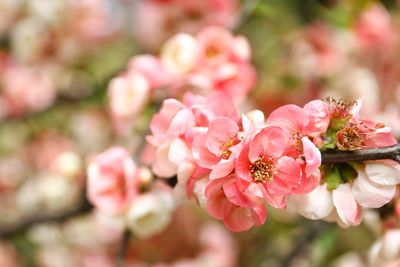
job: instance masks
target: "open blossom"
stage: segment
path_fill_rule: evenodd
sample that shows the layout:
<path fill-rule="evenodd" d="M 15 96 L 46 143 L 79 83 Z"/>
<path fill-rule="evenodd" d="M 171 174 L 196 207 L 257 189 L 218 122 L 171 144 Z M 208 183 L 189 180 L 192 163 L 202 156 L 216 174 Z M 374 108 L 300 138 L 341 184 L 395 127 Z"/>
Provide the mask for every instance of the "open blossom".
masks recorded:
<path fill-rule="evenodd" d="M 224 178 L 212 180 L 206 187 L 205 195 L 207 198 L 207 211 L 214 217 L 222 220 L 227 228 L 235 232 L 248 230 L 250 227 L 262 225 L 265 221 L 266 217 L 266 209 L 261 198 L 244 192 L 238 187 L 235 175 L 231 175 Z"/>
<path fill-rule="evenodd" d="M 88 190 L 87 194 L 90 201 L 94 206 L 105 213 L 116 214 L 124 211 L 130 201 L 136 197 L 137 193 L 136 166 L 129 155 L 127 151 L 119 147 L 113 147 L 95 157 L 90 163 L 87 170 L 88 177 L 87 184 Z"/>
<path fill-rule="evenodd" d="M 288 137 L 288 144 L 285 148 L 285 154 L 293 157 L 297 159 L 302 169 L 302 175 L 300 184 L 295 192 L 298 193 L 307 193 L 314 189 L 319 184 L 320 178 L 320 173 L 319 168 L 321 164 L 321 154 L 317 147 L 322 142 L 321 135 L 327 130 L 329 123 L 329 118 L 327 106 L 324 102 L 318 100 L 314 100 L 305 105 L 303 109 L 295 105 L 286 105 L 279 108 L 271 113 L 267 120 L 267 124 L 279 126 L 283 129 Z"/>
<path fill-rule="evenodd" d="M 301 177 L 301 169 L 297 161 L 293 158 L 283 154 L 288 142 L 288 138 L 280 127 L 274 126 L 268 126 L 259 131 L 241 151 L 238 157 L 235 167 L 238 177 L 248 183 L 247 190 L 258 197 L 265 198 L 267 202 L 276 207 L 283 207 L 284 203 L 282 198 L 277 198 L 277 196 L 285 196 L 292 193 L 298 187 Z"/>
<path fill-rule="evenodd" d="M 162 177 L 169 177 L 175 175 L 179 169 L 179 165 L 185 162 L 192 162 L 192 152 L 190 146 L 198 134 L 204 132 L 205 128 L 212 119 L 223 116 L 237 120 L 238 116 L 232 101 L 227 94 L 219 93 L 214 93 L 206 97 L 191 95 L 186 95 L 183 103 L 173 99 L 164 100 L 161 110 L 153 116 L 150 124 L 150 128 L 152 133 L 147 139 L 152 145 L 156 147 L 155 160 L 153 164 L 153 171 L 158 175 Z"/>

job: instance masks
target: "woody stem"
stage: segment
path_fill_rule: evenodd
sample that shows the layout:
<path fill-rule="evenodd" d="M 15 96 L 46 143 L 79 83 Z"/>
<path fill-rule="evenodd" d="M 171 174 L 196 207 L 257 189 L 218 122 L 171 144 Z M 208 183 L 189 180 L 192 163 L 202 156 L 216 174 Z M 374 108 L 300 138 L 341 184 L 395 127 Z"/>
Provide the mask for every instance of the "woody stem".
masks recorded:
<path fill-rule="evenodd" d="M 353 151 L 337 151 L 339 150 L 331 151 L 325 151 L 321 153 L 322 159 L 322 164 L 345 163 L 345 162 L 373 160 L 388 159 L 393 160 L 400 163 L 400 144 L 395 145 L 387 147 L 376 148 L 370 149 L 364 149 Z"/>

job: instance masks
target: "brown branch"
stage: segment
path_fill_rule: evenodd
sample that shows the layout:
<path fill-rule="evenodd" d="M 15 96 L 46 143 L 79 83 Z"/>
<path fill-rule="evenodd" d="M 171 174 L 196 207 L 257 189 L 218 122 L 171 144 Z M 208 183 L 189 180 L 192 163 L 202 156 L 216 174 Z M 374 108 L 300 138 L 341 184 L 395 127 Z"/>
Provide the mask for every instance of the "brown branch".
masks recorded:
<path fill-rule="evenodd" d="M 341 163 L 359 161 L 373 160 L 388 159 L 396 161 L 400 163 L 400 144 L 396 145 L 387 147 L 368 149 L 365 149 L 353 151 L 328 151 L 322 152 L 322 164 L 326 164 Z"/>
<path fill-rule="evenodd" d="M 122 237 L 117 257 L 116 267 L 123 267 L 124 265 L 125 258 L 127 249 L 129 242 L 130 236 L 131 238 L 131 233 L 129 230 L 125 230 Z"/>
<path fill-rule="evenodd" d="M 12 237 L 17 234 L 25 231 L 37 224 L 44 223 L 58 223 L 63 222 L 71 218 L 85 214 L 89 212 L 93 209 L 92 205 L 89 203 L 84 196 L 82 201 L 76 206 L 67 210 L 65 210 L 49 214 L 39 214 L 22 220 L 18 222 L 13 223 L 9 225 L 0 227 L 0 238 L 8 238 Z"/>

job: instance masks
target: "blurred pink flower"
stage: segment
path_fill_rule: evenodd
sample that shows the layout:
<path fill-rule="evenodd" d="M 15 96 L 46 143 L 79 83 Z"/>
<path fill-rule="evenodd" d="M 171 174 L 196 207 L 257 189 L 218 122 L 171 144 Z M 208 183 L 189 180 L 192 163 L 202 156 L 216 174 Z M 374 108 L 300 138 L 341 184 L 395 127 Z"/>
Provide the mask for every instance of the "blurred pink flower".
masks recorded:
<path fill-rule="evenodd" d="M 101 211 L 112 214 L 116 214 L 124 211 L 128 203 L 136 197 L 137 193 L 136 166 L 127 151 L 119 147 L 113 147 L 94 157 L 89 164 L 87 171 L 88 176 L 87 185 L 87 190 L 88 197 L 92 204 Z"/>
<path fill-rule="evenodd" d="M 4 69 L 0 74 L 0 84 L 3 88 L 1 93 L 6 105 L 5 109 L 7 116 L 20 116 L 30 112 L 35 112 L 44 110 L 52 104 L 56 96 L 56 91 L 50 76 L 44 70 L 37 67 L 18 65 L 10 62 L 9 64 L 5 64 Z"/>
<path fill-rule="evenodd" d="M 134 8 L 135 15 L 136 33 L 140 41 L 146 49 L 156 50 L 168 38 L 174 34 L 181 32 L 191 34 L 195 33 L 203 27 L 210 25 L 217 25 L 229 28 L 234 25 L 239 9 L 238 0 L 207 0 L 203 1 L 183 0 L 168 0 L 164 1 L 156 0 L 148 0 L 146 1 L 140 1 Z"/>
<path fill-rule="evenodd" d="M 354 29 L 359 42 L 361 47 L 367 49 L 384 49 L 388 47 L 393 39 L 393 31 L 391 27 L 390 15 L 384 7 L 380 5 L 374 5 L 362 13 L 359 19 L 356 23 Z"/>
<path fill-rule="evenodd" d="M 123 119 L 131 119 L 136 117 L 143 110 L 147 103 L 149 99 L 150 87 L 149 83 L 145 77 L 139 73 L 131 72 L 133 73 L 126 73 L 125 75 L 117 77 L 111 80 L 108 90 L 108 94 L 110 103 L 110 108 L 113 115 Z"/>

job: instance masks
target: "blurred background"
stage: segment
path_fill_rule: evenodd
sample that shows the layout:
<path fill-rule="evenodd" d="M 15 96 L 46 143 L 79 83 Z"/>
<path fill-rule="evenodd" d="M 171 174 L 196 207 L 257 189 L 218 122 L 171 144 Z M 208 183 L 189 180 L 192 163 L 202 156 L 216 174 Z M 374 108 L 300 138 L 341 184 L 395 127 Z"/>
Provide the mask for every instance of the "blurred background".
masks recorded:
<path fill-rule="evenodd" d="M 195 34 L 207 25 L 218 25 L 248 39 L 252 50 L 252 61 L 257 73 L 257 82 L 242 106 L 259 108 L 267 114 L 283 104 L 292 103 L 302 105 L 311 100 L 332 96 L 356 100 L 363 97 L 363 115 L 391 126 L 396 136 L 400 135 L 400 1 L 336 0 L 62 0 L 0 0 L 0 267 L 28 266 L 63 267 L 114 266 L 122 233 L 119 223 L 94 212 L 85 199 L 85 167 L 92 156 L 113 145 L 122 145 L 134 153 L 141 147 L 151 116 L 160 107 L 157 99 L 147 105 L 129 128 L 121 130 L 110 114 L 107 91 L 110 80 L 124 70 L 132 57 L 141 54 L 158 55 L 164 42 L 178 32 Z M 289 210 L 284 212 L 270 211 L 265 226 L 238 234 L 231 233 L 193 203 L 187 203 L 174 212 L 173 222 L 163 233 L 146 240 L 132 239 L 128 249 L 126 266 L 155 266 L 158 262 L 170 263 L 207 254 L 205 247 L 219 247 L 215 261 L 191 266 L 243 266 L 253 267 L 297 266 L 364 266 L 367 251 L 376 239 L 379 220 L 386 213 L 367 213 L 366 223 L 354 229 L 340 229 L 336 225 L 305 220 Z"/>

